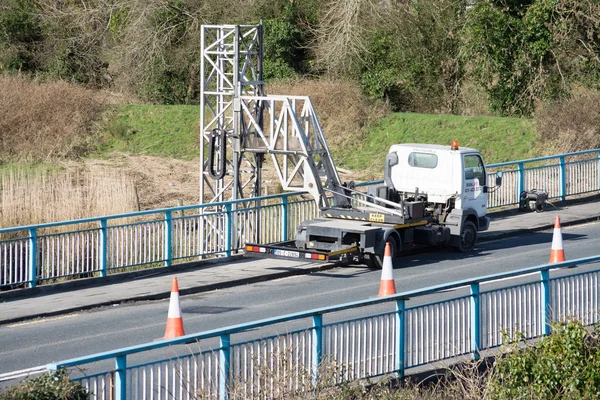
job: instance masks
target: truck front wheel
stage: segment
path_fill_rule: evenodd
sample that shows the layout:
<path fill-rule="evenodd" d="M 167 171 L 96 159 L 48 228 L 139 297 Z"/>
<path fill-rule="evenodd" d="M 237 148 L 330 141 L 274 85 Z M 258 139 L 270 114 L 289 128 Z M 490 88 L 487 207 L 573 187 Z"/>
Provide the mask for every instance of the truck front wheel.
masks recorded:
<path fill-rule="evenodd" d="M 470 251 L 474 248 L 477 241 L 477 229 L 475 225 L 472 221 L 465 221 L 462 229 L 457 248 L 458 252 L 466 252 Z"/>
<path fill-rule="evenodd" d="M 364 259 L 367 266 L 371 269 L 382 269 L 383 265 L 383 259 L 384 257 L 385 245 L 384 248 L 380 255 L 379 253 L 375 254 L 370 253 L 364 255 Z M 399 245 L 396 238 L 392 236 L 390 236 L 387 241 L 390 243 L 391 258 L 394 260 L 399 251 Z"/>

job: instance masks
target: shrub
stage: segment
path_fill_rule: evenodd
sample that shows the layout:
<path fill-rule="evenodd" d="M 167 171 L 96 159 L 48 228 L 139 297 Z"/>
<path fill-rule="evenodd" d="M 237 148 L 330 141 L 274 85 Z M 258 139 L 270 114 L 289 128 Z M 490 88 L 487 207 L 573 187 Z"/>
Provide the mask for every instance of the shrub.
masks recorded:
<path fill-rule="evenodd" d="M 40 20 L 37 16 L 35 4 L 32 0 L 11 0 L 0 6 L 0 72 L 7 71 L 19 71 L 26 72 L 35 71 L 37 67 L 37 63 L 35 53 L 42 40 L 42 29 Z"/>
<path fill-rule="evenodd" d="M 545 153 L 551 154 L 579 151 L 590 149 L 600 148 L 600 115 L 597 110 L 600 103 L 600 92 L 586 91 L 570 100 L 564 100 L 549 104 L 541 104 L 536 111 L 537 129 L 540 135 L 541 145 Z"/>
<path fill-rule="evenodd" d="M 489 97 L 491 109 L 505 115 L 532 115 L 536 101 L 552 101 L 567 97 L 578 84 L 597 88 L 600 74 L 600 61 L 597 56 L 600 45 L 597 39 L 600 28 L 600 4 L 594 0 L 553 0 L 509 1 L 496 0 L 476 2 L 469 12 L 469 18 L 465 26 L 462 45 L 472 76 L 486 91 Z"/>
<path fill-rule="evenodd" d="M 24 380 L 17 386 L 9 388 L 7 392 L 0 394 L 0 400 L 83 400 L 89 398 L 88 394 L 84 388 L 78 383 L 70 382 L 67 372 L 63 369 L 31 379 Z"/>
<path fill-rule="evenodd" d="M 18 77 L 0 77 L 0 161 L 15 160 L 44 161 L 49 159 L 82 156 L 94 146 L 91 136 L 92 123 L 98 118 L 103 108 L 103 102 L 96 92 L 62 82 L 41 84 Z"/>
<path fill-rule="evenodd" d="M 417 2 L 407 2 L 391 9 L 383 10 L 378 29 L 371 31 L 361 58 L 363 61 L 359 79 L 363 92 L 372 98 L 387 100 L 394 111 L 439 112 L 457 113 L 459 109 L 460 85 L 463 78 L 463 61 L 459 58 L 460 40 L 459 33 L 464 22 L 464 4 L 459 0 L 424 0 Z"/>
<path fill-rule="evenodd" d="M 580 321 L 569 321 L 565 323 L 554 323 L 552 335 L 544 338 L 534 346 L 512 351 L 499 357 L 494 366 L 494 370 L 490 375 L 490 393 L 492 398 L 509 399 L 520 399 L 541 398 L 545 399 L 584 398 L 598 398 L 600 394 L 600 341 L 598 335 L 599 331 L 597 326 L 592 333 L 586 329 Z"/>

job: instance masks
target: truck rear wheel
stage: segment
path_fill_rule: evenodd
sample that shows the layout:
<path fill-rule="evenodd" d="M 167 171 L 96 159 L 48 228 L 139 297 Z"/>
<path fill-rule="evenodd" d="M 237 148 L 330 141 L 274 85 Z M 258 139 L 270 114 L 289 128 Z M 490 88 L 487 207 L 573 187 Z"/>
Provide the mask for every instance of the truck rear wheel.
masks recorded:
<path fill-rule="evenodd" d="M 385 246 L 382 252 L 375 254 L 371 253 L 365 254 L 365 262 L 367 266 L 371 269 L 382 269 L 383 265 L 383 260 L 384 256 Z M 394 260 L 399 251 L 399 247 L 396 237 L 390 236 L 387 241 L 390 243 L 391 256 L 392 260 Z"/>
<path fill-rule="evenodd" d="M 466 252 L 470 251 L 474 248 L 477 241 L 477 229 L 475 225 L 472 221 L 465 221 L 461 233 L 458 244 L 456 248 L 459 252 Z"/>

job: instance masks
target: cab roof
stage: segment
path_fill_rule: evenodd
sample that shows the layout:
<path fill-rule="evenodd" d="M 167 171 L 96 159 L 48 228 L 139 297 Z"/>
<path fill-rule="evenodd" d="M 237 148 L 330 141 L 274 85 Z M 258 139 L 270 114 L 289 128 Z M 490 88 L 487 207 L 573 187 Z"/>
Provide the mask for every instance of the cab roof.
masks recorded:
<path fill-rule="evenodd" d="M 404 143 L 400 144 L 395 144 L 390 147 L 390 151 L 396 151 L 400 148 L 415 151 L 423 150 L 436 151 L 457 151 L 461 153 L 474 152 L 480 152 L 477 150 L 472 148 L 464 147 L 459 146 L 458 150 L 452 150 L 450 145 L 429 144 L 409 143 Z"/>

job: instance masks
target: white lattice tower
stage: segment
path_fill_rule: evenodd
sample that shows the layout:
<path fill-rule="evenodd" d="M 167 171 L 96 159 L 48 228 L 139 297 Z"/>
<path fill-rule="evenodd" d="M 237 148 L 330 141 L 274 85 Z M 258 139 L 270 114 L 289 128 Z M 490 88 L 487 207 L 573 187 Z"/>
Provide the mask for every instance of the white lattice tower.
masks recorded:
<path fill-rule="evenodd" d="M 202 50 L 201 73 L 201 170 L 200 203 L 211 203 L 244 199 L 251 201 L 264 193 L 263 162 L 268 154 L 283 190 L 307 191 L 312 195 L 320 210 L 329 208 L 332 204 L 329 193 L 333 192 L 334 203 L 338 205 L 348 204 L 348 199 L 340 196 L 343 191 L 320 125 L 310 99 L 306 96 L 265 96 L 262 75 L 262 25 L 242 26 L 232 25 L 212 26 L 203 26 L 201 40 Z M 245 240 L 260 241 L 260 204 L 255 204 L 257 208 L 253 221 L 244 220 L 242 225 L 248 227 L 252 226 L 255 237 L 251 238 L 246 237 L 242 227 L 232 226 L 237 234 L 234 240 Z M 211 231 L 216 235 L 221 235 L 226 230 L 222 223 L 211 222 Z"/>

